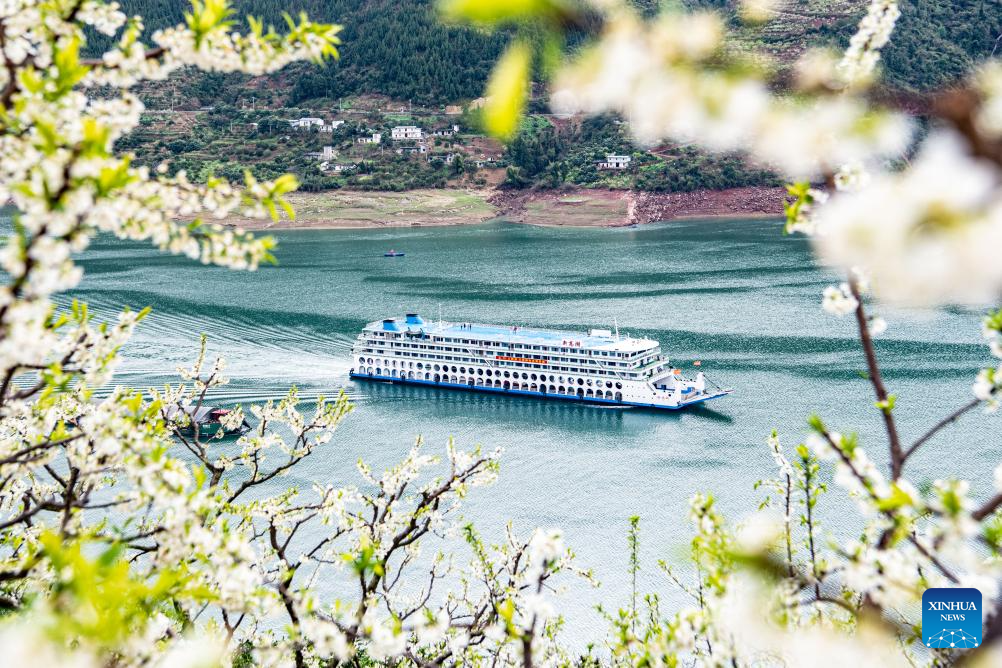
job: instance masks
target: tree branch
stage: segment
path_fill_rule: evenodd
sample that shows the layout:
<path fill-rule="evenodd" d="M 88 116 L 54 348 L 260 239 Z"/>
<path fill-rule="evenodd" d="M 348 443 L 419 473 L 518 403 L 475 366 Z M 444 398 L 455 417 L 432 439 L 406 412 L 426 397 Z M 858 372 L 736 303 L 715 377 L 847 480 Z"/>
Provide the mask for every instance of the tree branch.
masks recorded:
<path fill-rule="evenodd" d="M 886 403 L 890 396 L 883 381 L 877 359 L 873 340 L 870 334 L 869 327 L 858 282 L 854 276 L 850 275 L 848 281 L 852 295 L 857 301 L 855 315 L 861 343 L 866 358 L 869 376 L 870 380 L 879 403 Z M 897 480 L 901 475 L 905 459 L 896 424 L 892 411 L 889 406 L 881 409 L 889 443 L 891 471 L 892 480 Z"/>

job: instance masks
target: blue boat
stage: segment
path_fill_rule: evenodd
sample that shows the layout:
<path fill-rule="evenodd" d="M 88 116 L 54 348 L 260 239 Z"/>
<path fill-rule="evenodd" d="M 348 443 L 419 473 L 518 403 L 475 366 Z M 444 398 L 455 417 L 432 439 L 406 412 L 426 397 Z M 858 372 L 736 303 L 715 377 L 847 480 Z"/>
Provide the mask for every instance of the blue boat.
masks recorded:
<path fill-rule="evenodd" d="M 400 252 L 393 250 L 391 250 L 383 254 L 384 257 L 404 257 L 406 253 L 402 252 Z"/>

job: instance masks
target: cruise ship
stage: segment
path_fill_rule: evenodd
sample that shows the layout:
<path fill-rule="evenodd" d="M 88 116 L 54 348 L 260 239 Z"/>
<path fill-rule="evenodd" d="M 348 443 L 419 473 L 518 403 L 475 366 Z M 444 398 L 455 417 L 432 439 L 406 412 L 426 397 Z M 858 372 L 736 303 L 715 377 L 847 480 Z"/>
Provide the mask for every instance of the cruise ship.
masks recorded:
<path fill-rule="evenodd" d="M 498 393 L 617 406 L 631 406 L 675 410 L 725 396 L 732 391 L 714 386 L 700 371 L 692 378 L 685 378 L 680 369 L 673 368 L 655 340 L 631 338 L 609 330 L 593 329 L 585 333 L 469 323 L 428 322 L 413 312 L 402 319 L 392 318 L 368 323 L 353 346 L 353 366 L 349 376 L 354 379 L 425 385 L 444 388 Z"/>

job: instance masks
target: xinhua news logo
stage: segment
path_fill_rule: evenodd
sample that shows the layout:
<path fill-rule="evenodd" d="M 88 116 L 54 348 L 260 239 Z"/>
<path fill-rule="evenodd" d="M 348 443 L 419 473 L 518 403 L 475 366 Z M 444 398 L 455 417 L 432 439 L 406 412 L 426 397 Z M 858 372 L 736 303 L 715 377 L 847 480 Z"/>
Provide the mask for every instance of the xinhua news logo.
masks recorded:
<path fill-rule="evenodd" d="M 978 647 L 982 641 L 982 595 L 979 590 L 971 588 L 930 588 L 925 591 L 922 598 L 922 633 L 924 644 L 930 648 L 948 648 L 961 649 Z"/>

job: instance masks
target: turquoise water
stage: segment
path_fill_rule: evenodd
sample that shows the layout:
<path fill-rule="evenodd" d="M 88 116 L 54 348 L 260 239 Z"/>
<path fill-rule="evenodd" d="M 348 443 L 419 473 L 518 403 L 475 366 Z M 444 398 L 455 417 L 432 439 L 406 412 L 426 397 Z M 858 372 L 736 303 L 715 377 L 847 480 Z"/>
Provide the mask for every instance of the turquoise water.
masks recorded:
<path fill-rule="evenodd" d="M 496 536 L 508 518 L 525 534 L 537 525 L 562 527 L 584 566 L 592 567 L 603 584 L 598 591 L 575 587 L 564 600 L 572 642 L 593 641 L 601 623 L 591 606 L 600 599 L 613 608 L 628 601 L 626 529 L 629 516 L 641 515 L 643 571 L 640 584 L 679 601 L 655 566 L 656 559 L 677 557 L 688 539 L 687 500 L 695 491 L 714 491 L 733 518 L 748 514 L 761 498 L 753 482 L 774 473 L 764 438 L 776 427 L 789 446 L 805 435 L 805 417 L 815 411 L 840 430 L 859 429 L 864 445 L 874 443 L 880 428 L 869 385 L 856 374 L 863 367 L 850 320 L 827 316 L 820 308 L 820 291 L 836 278 L 814 268 L 804 239 L 782 236 L 778 221 L 689 221 L 632 229 L 545 229 L 499 223 L 434 229 L 284 232 L 279 235 L 278 266 L 247 274 L 209 268 L 131 244 L 99 239 L 84 255 L 85 281 L 75 294 L 103 312 L 121 304 L 154 309 L 127 348 L 117 382 L 137 387 L 161 384 L 194 355 L 199 331 L 209 335 L 212 352 L 226 356 L 233 381 L 220 392 L 220 402 L 251 402 L 279 396 L 295 382 L 306 397 L 345 389 L 357 406 L 326 453 L 318 454 L 299 478 L 282 479 L 280 485 L 308 482 L 359 483 L 353 464 L 361 456 L 381 466 L 401 458 L 419 433 L 433 450 L 453 436 L 461 446 L 504 447 L 501 481 L 473 496 L 465 512 L 488 536 Z M 622 332 L 659 339 L 678 367 L 700 359 L 709 378 L 736 390 L 734 395 L 688 413 L 658 413 L 348 381 L 349 353 L 354 336 L 366 322 L 415 310 L 436 319 L 440 307 L 446 319 L 558 328 L 619 327 Z M 988 354 L 979 342 L 978 309 L 932 312 L 883 312 L 891 326 L 878 345 L 891 389 L 898 394 L 903 433 L 911 438 L 970 395 L 969 385 Z M 974 493 L 989 494 L 990 470 L 998 460 L 997 442 L 982 435 L 986 418 L 973 414 L 916 457 L 920 480 L 954 473 L 984 480 Z M 851 531 L 844 503 L 822 507 L 823 522 L 834 532 Z M 406 258 L 382 258 L 389 247 L 407 252 Z"/>

